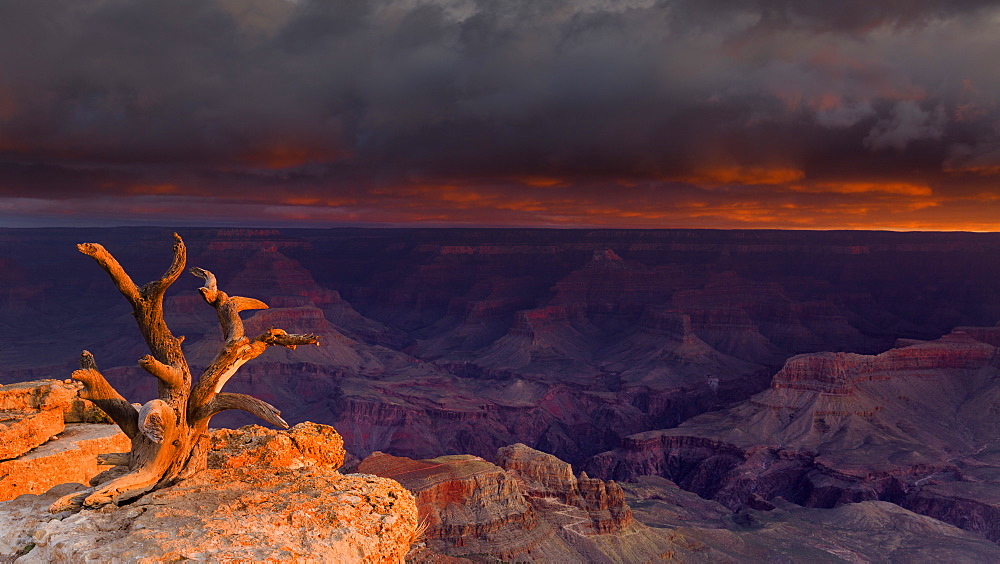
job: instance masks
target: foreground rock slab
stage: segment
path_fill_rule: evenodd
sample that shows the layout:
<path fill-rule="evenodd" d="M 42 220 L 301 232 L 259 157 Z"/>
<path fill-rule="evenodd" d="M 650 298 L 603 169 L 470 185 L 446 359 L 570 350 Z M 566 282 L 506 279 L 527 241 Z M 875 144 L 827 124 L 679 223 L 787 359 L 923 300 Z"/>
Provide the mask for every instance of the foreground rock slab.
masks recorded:
<path fill-rule="evenodd" d="M 217 561 L 237 560 L 248 561 L 402 562 L 417 529 L 417 511 L 413 496 L 395 481 L 374 476 L 338 473 L 337 467 L 343 458 L 342 440 L 331 428 L 304 422 L 289 431 L 272 431 L 257 427 L 218 433 L 212 458 L 215 466 L 177 485 L 148 494 L 131 505 L 55 515 L 47 513 L 46 507 L 59 497 L 84 486 L 67 483 L 41 495 L 25 495 L 0 505 L 0 560 L 15 559 L 19 562 L 96 561 L 168 561 L 186 559 Z M 233 447 L 240 443 L 248 444 L 250 455 Z"/>
<path fill-rule="evenodd" d="M 78 393 L 81 387 L 78 383 L 56 380 L 40 380 L 0 385 L 0 460 L 12 459 L 27 453 L 63 431 L 64 423 L 85 421 L 100 417 L 94 405 L 79 398 Z"/>
<path fill-rule="evenodd" d="M 97 456 L 104 453 L 128 451 L 130 440 L 115 426 L 103 424 L 70 423 L 65 425 L 61 433 L 48 442 L 15 459 L 0 461 L 0 500 L 8 500 L 27 493 L 40 494 L 59 484 L 70 482 L 86 483 L 93 477 L 109 467 L 97 465 Z"/>
<path fill-rule="evenodd" d="M 86 482 L 106 468 L 97 465 L 97 455 L 102 453 L 126 451 L 131 447 L 128 438 L 115 427 L 101 423 L 109 421 L 107 416 L 92 403 L 79 397 L 81 383 L 51 379 L 16 383 L 0 386 L 0 501 L 12 499 L 26 493 L 41 493 L 56 485 L 68 482 Z"/>

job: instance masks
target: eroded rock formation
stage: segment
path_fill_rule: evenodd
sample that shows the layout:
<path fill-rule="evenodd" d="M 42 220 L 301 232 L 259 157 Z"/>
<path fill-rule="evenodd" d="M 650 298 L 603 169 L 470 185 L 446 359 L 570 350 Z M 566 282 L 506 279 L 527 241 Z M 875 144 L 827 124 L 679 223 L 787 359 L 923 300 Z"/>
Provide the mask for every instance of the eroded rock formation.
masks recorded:
<path fill-rule="evenodd" d="M 994 418 L 1000 407 L 1000 366 L 995 342 L 1000 328 L 962 329 L 933 342 L 901 341 L 898 347 L 873 357 L 839 352 L 794 356 L 774 378 L 770 389 L 730 409 L 698 416 L 676 428 L 627 436 L 621 448 L 592 458 L 587 470 L 603 478 L 628 479 L 643 475 L 660 475 L 676 481 L 681 486 L 736 510 L 746 507 L 764 508 L 777 496 L 811 507 L 834 507 L 844 503 L 871 500 L 886 500 L 979 533 L 999 542 L 1000 488 L 1000 431 Z"/>
<path fill-rule="evenodd" d="M 616 484 L 574 475 L 570 465 L 549 455 L 516 443 L 497 452 L 498 466 L 475 456 L 456 455 L 418 461 L 376 452 L 360 463 L 358 470 L 396 479 L 416 496 L 421 519 L 426 525 L 426 549 L 414 554 L 419 559 L 433 561 L 430 553 L 456 556 L 482 554 L 506 560 L 557 561 L 633 561 L 653 558 L 671 544 L 633 519 L 621 488 Z"/>
<path fill-rule="evenodd" d="M 992 561 L 1000 557 L 1000 547 L 976 534 L 882 501 L 867 501 L 843 505 L 831 509 L 805 508 L 776 497 L 768 511 L 747 508 L 735 513 L 718 502 L 704 499 L 660 477 L 644 476 L 633 482 L 623 484 L 627 500 L 637 519 L 670 539 L 674 546 L 661 557 L 689 561 L 734 562 L 917 562 L 941 561 L 970 563 Z"/>

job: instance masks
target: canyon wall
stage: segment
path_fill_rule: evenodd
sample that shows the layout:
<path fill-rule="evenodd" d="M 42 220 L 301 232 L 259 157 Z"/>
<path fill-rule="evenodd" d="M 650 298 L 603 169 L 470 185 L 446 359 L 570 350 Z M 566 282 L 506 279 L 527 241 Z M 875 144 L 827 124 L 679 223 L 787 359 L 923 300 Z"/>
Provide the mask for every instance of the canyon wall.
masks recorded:
<path fill-rule="evenodd" d="M 693 418 L 675 428 L 645 432 L 626 437 L 621 447 L 594 457 L 586 466 L 591 475 L 625 481 L 643 475 L 660 475 L 703 497 L 719 501 L 731 509 L 767 508 L 776 496 L 810 507 L 831 507 L 868 500 L 885 500 L 1000 541 L 996 523 L 1000 502 L 1000 431 L 995 424 L 1000 408 L 1000 358 L 995 346 L 1000 328 L 961 328 L 935 341 L 900 340 L 898 347 L 874 356 L 845 353 L 815 353 L 792 357 L 774 377 L 770 388 L 733 407 Z"/>

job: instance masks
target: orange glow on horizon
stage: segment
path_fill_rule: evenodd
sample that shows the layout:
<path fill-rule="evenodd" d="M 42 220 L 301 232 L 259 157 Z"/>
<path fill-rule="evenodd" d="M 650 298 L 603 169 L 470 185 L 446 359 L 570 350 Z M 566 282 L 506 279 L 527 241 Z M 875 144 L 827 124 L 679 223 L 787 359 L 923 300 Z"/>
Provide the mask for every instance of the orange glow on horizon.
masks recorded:
<path fill-rule="evenodd" d="M 749 167 L 731 166 L 705 169 L 688 176 L 667 179 L 670 180 L 691 183 L 691 184 L 712 186 L 717 185 L 780 185 L 805 179 L 805 173 L 801 169 L 786 167 Z"/>
<path fill-rule="evenodd" d="M 170 183 L 142 183 L 128 186 L 127 191 L 132 194 L 157 195 L 179 194 L 183 192 L 178 185 Z M 106 185 L 107 188 L 114 185 Z"/>
<path fill-rule="evenodd" d="M 846 182 L 837 182 L 821 183 L 813 185 L 800 185 L 788 186 L 791 190 L 799 192 L 811 192 L 818 193 L 829 192 L 843 194 L 857 194 L 876 193 L 895 194 L 909 196 L 931 196 L 933 192 L 930 186 L 903 182 L 870 182 L 848 181 Z"/>
<path fill-rule="evenodd" d="M 342 152 L 291 143 L 279 143 L 273 145 L 256 148 L 239 156 L 237 161 L 247 166 L 272 170 L 279 170 L 300 167 L 308 164 L 341 160 L 345 156 Z"/>

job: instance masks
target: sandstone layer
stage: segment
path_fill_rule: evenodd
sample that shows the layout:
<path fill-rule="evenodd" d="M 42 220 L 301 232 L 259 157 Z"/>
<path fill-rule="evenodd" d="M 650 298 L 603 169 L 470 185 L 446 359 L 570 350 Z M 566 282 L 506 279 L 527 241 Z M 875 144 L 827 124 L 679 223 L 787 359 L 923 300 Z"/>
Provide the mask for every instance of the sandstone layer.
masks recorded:
<path fill-rule="evenodd" d="M 0 501 L 12 499 L 23 494 L 40 494 L 57 485 L 70 482 L 87 483 L 95 476 L 109 467 L 98 465 L 97 455 L 114 452 L 127 452 L 131 445 L 129 439 L 115 425 L 101 424 L 71 423 L 65 425 L 62 432 L 44 444 L 17 458 L 0 462 Z"/>
<path fill-rule="evenodd" d="M 80 384 L 71 381 L 41 380 L 0 386 L 0 501 L 11 499 L 25 493 L 41 493 L 56 485 L 68 482 L 85 483 L 107 467 L 98 466 L 97 455 L 102 453 L 128 451 L 130 444 L 128 438 L 113 425 L 92 423 L 96 421 L 107 421 L 107 417 L 90 402 L 79 398 Z"/>

